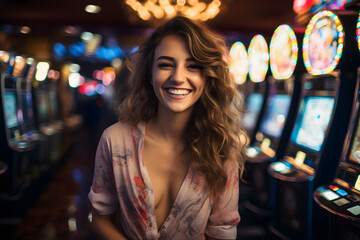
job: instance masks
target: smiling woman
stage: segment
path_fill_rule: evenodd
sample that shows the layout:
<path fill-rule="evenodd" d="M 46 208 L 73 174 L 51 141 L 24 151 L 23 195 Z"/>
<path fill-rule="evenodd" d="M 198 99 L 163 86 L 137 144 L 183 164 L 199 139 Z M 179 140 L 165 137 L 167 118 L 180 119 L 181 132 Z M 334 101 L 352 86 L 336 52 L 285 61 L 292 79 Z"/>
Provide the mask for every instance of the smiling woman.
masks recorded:
<path fill-rule="evenodd" d="M 228 57 L 224 40 L 218 35 L 202 24 L 183 17 L 175 17 L 157 29 L 139 49 L 134 59 L 130 81 L 132 85 L 131 91 L 119 107 L 120 113 L 120 121 L 104 131 L 97 150 L 94 179 L 89 195 L 93 208 L 93 225 L 95 233 L 103 239 L 176 239 L 203 239 L 207 238 L 228 239 L 236 239 L 236 227 L 240 219 L 238 211 L 238 182 L 243 170 L 243 155 L 245 144 L 239 139 L 245 139 L 244 132 L 239 126 L 240 121 L 239 116 L 242 101 L 239 97 L 234 80 L 230 78 L 227 61 Z"/>

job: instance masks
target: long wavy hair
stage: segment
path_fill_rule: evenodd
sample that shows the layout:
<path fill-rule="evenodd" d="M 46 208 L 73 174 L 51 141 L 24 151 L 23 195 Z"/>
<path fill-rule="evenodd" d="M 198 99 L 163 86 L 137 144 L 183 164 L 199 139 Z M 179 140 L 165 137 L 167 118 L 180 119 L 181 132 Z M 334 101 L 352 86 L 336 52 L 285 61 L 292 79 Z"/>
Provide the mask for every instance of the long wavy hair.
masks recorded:
<path fill-rule="evenodd" d="M 151 83 L 154 54 L 156 48 L 164 37 L 170 35 L 177 35 L 183 37 L 187 43 L 190 54 L 202 67 L 203 74 L 206 76 L 205 87 L 202 95 L 195 105 L 190 122 L 187 127 L 186 147 L 192 151 L 194 158 L 192 163 L 195 168 L 205 179 L 208 193 L 217 200 L 226 186 L 227 174 L 224 168 L 225 161 L 230 159 L 236 162 L 240 169 L 240 179 L 244 168 L 244 151 L 246 144 L 246 135 L 240 124 L 240 113 L 243 112 L 242 107 L 243 102 L 236 88 L 235 81 L 230 77 L 228 66 L 228 53 L 226 43 L 220 35 L 214 32 L 201 22 L 193 21 L 185 17 L 177 16 L 157 28 L 139 48 L 131 64 L 132 73 L 129 80 L 132 84 L 130 93 L 119 106 L 120 120 L 136 124 L 142 121 L 147 122 L 157 114 L 158 102 Z"/>

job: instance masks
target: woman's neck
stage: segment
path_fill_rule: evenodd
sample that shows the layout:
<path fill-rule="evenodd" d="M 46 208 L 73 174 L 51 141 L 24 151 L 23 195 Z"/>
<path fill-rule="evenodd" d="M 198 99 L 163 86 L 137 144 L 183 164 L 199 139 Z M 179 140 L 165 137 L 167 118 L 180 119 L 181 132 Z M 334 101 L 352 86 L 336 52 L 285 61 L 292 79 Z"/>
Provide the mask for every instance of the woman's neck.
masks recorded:
<path fill-rule="evenodd" d="M 151 120 L 148 125 L 150 128 L 151 135 L 152 135 L 160 140 L 168 141 L 166 142 L 170 143 L 179 144 L 179 143 L 183 144 L 184 140 L 184 135 L 186 128 L 191 116 L 192 109 L 188 109 L 186 112 L 176 113 L 159 108 L 156 117 Z"/>

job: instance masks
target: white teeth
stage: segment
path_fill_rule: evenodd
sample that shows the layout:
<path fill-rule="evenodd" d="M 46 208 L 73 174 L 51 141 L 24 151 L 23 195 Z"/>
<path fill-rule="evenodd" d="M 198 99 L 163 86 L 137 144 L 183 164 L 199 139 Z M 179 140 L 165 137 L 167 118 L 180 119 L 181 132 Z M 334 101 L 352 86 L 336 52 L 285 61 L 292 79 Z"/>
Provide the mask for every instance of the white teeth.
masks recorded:
<path fill-rule="evenodd" d="M 190 92 L 189 90 L 181 89 L 166 89 L 167 92 L 173 95 L 186 95 L 190 93 Z"/>

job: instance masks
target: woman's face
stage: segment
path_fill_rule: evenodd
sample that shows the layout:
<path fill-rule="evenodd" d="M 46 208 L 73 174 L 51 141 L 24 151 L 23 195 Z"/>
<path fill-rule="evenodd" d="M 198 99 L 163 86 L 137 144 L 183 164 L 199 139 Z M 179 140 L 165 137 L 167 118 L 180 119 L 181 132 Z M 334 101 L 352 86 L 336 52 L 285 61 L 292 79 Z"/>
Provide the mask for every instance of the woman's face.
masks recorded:
<path fill-rule="evenodd" d="M 198 101 L 202 94 L 205 86 L 205 76 L 203 75 L 201 65 L 196 62 L 190 54 L 186 42 L 182 37 L 175 35 L 170 35 L 163 38 L 155 51 L 152 69 L 152 80 L 151 82 L 155 93 L 159 101 L 159 110 L 165 110 L 178 113 L 187 111 L 191 111 L 195 103 Z"/>

